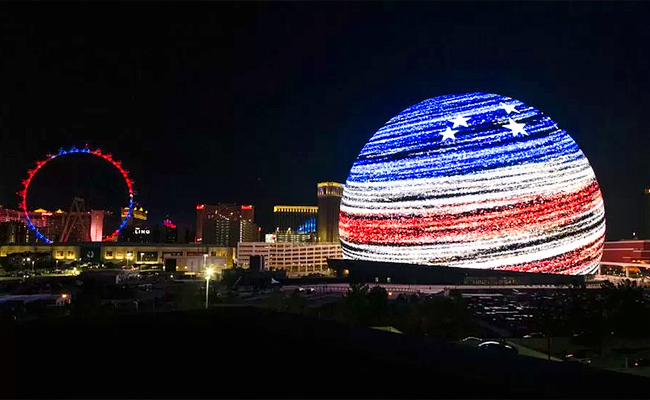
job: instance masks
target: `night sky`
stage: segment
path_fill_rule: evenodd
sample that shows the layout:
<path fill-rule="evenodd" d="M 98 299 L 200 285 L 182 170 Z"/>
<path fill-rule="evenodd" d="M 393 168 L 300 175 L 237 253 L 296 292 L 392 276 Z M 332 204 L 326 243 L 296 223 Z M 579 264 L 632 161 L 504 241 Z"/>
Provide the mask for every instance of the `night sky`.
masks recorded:
<path fill-rule="evenodd" d="M 255 205 L 264 231 L 271 228 L 273 204 L 316 205 L 316 182 L 327 180 L 344 182 L 355 157 L 372 134 L 398 112 L 425 99 L 449 93 L 473 91 L 492 92 L 516 98 L 545 112 L 571 135 L 589 159 L 600 182 L 606 204 L 608 239 L 625 238 L 641 228 L 643 186 L 650 185 L 650 95 L 650 6 L 640 3 L 485 3 L 305 3 L 142 3 L 54 4 L 32 2 L 27 5 L 5 4 L 1 13 L 0 94 L 2 101 L 0 152 L 0 205 L 15 208 L 21 181 L 37 159 L 71 145 L 98 147 L 121 160 L 135 181 L 137 197 L 155 219 L 166 215 L 183 224 L 193 224 L 196 203 L 236 202 Z M 29 198 L 30 208 L 68 208 L 75 194 L 84 196 L 91 207 L 116 209 L 126 201 L 126 187 L 109 164 L 80 155 L 51 162 L 35 179 Z"/>

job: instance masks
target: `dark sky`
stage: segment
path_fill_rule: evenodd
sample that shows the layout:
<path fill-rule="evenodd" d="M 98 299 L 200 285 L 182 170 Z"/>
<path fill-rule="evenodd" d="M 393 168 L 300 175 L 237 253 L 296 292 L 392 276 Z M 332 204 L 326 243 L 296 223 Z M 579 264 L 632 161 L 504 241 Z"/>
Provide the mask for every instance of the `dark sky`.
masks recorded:
<path fill-rule="evenodd" d="M 648 122 L 650 107 L 650 8 L 644 3 L 513 3 L 399 3 L 137 3 L 57 4 L 32 2 L 27 5 L 4 4 L 0 16 L 2 23 L 0 94 L 2 101 L 0 152 L 0 204 L 15 208 L 20 183 L 35 160 L 59 148 L 87 143 L 121 159 L 135 181 L 139 200 L 158 218 L 167 213 L 179 222 L 192 223 L 197 203 L 235 202 L 255 204 L 262 227 L 270 228 L 272 204 L 316 204 L 315 183 L 324 180 L 343 181 L 362 146 L 383 123 L 407 107 L 432 96 L 470 91 L 494 92 L 519 99 L 547 113 L 576 140 L 593 165 L 605 198 L 609 239 L 627 237 L 641 226 L 642 189 L 650 183 Z M 126 197 L 125 187 L 109 164 L 70 157 L 47 167 L 34 183 L 30 206 L 68 207 L 75 193 L 84 195 L 92 206 L 118 208 Z"/>

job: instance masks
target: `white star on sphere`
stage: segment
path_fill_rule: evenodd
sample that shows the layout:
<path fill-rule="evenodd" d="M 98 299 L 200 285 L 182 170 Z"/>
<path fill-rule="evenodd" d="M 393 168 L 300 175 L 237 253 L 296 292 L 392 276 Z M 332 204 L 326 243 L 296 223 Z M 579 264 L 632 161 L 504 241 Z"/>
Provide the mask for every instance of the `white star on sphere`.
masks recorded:
<path fill-rule="evenodd" d="M 527 136 L 528 134 L 524 129 L 525 123 L 518 123 L 511 119 L 508 119 L 509 123 L 505 125 L 502 126 L 509 129 L 510 129 L 514 137 L 521 135 Z"/>
<path fill-rule="evenodd" d="M 512 112 L 518 112 L 515 108 L 517 107 L 514 105 L 508 105 L 504 103 L 500 103 L 499 109 L 503 109 L 509 114 Z"/>
<path fill-rule="evenodd" d="M 449 121 L 454 123 L 453 124 L 452 128 L 455 128 L 461 126 L 468 127 L 467 122 L 469 119 L 470 118 L 466 118 L 461 115 L 456 116 L 453 120 L 451 120 Z"/>
<path fill-rule="evenodd" d="M 452 128 L 447 127 L 445 131 L 441 132 L 441 134 L 443 137 L 442 139 L 443 141 L 449 139 L 455 140 L 455 136 L 454 136 L 457 131 L 450 129 Z"/>

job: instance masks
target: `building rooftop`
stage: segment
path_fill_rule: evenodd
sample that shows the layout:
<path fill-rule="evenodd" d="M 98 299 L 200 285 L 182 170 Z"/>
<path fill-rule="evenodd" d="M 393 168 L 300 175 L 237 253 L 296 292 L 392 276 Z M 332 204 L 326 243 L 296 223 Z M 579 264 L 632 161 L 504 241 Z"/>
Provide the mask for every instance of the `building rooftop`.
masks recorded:
<path fill-rule="evenodd" d="M 275 205 L 273 209 L 273 212 L 312 212 L 314 213 L 318 212 L 318 206 L 295 206 L 279 205 Z"/>

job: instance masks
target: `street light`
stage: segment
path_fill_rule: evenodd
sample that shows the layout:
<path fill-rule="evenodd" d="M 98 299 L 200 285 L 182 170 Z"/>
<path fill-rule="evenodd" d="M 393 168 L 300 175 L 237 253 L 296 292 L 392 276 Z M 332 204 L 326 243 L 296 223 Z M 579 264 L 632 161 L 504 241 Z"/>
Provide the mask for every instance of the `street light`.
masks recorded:
<path fill-rule="evenodd" d="M 209 283 L 211 276 L 214 272 L 215 271 L 211 268 L 207 268 L 209 269 L 205 269 L 204 272 L 206 280 L 206 293 L 205 308 L 208 309 L 209 291 Z"/>

